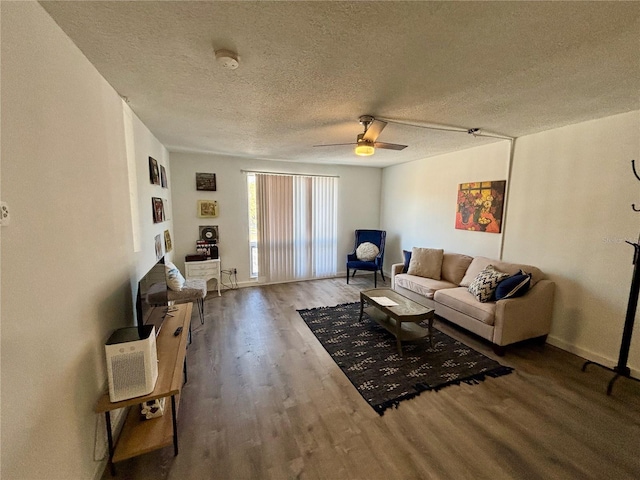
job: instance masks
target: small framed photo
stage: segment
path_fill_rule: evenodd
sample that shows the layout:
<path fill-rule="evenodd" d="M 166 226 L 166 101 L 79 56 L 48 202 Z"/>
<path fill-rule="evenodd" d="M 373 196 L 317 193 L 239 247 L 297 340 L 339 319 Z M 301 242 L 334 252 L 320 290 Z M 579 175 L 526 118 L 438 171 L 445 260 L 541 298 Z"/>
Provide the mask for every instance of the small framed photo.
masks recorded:
<path fill-rule="evenodd" d="M 208 218 L 214 218 L 218 216 L 218 205 L 217 201 L 205 200 L 198 200 L 198 216 Z"/>
<path fill-rule="evenodd" d="M 216 173 L 196 173 L 196 189 L 200 191 L 216 191 Z"/>
<path fill-rule="evenodd" d="M 163 254 L 161 238 L 161 234 L 159 234 L 155 236 L 155 244 L 156 260 L 160 260 L 161 257 L 162 259 Z"/>
<path fill-rule="evenodd" d="M 169 202 L 167 198 L 163 198 L 163 220 L 166 221 L 171 220 L 170 215 L 171 210 L 169 206 Z"/>
<path fill-rule="evenodd" d="M 219 239 L 218 225 L 208 225 L 206 226 L 199 226 L 199 239 L 205 241 L 213 242 L 217 243 Z"/>
<path fill-rule="evenodd" d="M 164 236 L 165 252 L 169 253 L 172 249 L 172 245 L 170 232 L 169 230 L 165 230 L 164 232 Z"/>
<path fill-rule="evenodd" d="M 154 223 L 160 223 L 164 221 L 164 210 L 163 199 L 156 197 L 152 197 L 153 219 Z"/>
<path fill-rule="evenodd" d="M 162 165 L 160 166 L 160 170 L 161 186 L 164 188 L 168 188 L 168 185 L 166 171 L 165 167 Z"/>
<path fill-rule="evenodd" d="M 161 185 L 160 177 L 160 173 L 159 166 L 157 160 L 151 157 L 149 157 L 149 162 L 150 180 L 151 184 Z"/>

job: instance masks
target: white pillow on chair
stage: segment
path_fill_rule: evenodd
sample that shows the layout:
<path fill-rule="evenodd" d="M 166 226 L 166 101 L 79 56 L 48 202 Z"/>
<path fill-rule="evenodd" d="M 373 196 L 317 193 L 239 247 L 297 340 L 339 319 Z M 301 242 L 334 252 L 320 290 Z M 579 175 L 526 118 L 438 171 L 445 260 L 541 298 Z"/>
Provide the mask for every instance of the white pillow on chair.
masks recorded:
<path fill-rule="evenodd" d="M 356 250 L 356 257 L 361 261 L 372 261 L 376 258 L 379 253 L 379 248 L 375 244 L 368 242 L 364 242 L 359 245 Z"/>

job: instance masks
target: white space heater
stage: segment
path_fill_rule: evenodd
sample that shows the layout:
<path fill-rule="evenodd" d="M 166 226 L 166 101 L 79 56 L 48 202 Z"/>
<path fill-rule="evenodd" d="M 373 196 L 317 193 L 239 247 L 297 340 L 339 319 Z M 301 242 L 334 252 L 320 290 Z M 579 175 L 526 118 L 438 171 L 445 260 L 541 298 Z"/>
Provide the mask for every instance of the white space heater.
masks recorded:
<path fill-rule="evenodd" d="M 158 375 L 156 339 L 155 328 L 151 325 L 144 325 L 140 330 L 136 327 L 118 329 L 113 333 L 105 345 L 110 401 L 115 402 L 149 394 L 154 390 Z"/>

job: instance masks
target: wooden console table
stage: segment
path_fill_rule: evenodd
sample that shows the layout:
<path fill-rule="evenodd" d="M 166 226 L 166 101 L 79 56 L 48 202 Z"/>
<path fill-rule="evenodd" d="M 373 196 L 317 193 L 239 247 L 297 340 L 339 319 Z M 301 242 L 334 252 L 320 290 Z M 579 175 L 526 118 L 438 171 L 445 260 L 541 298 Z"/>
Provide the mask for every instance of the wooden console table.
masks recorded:
<path fill-rule="evenodd" d="M 192 302 L 175 306 L 173 311 L 165 319 L 156 340 L 158 363 L 158 378 L 153 392 L 147 395 L 117 402 L 111 402 L 108 391 L 102 395 L 96 404 L 95 413 L 105 413 L 109 455 L 109 464 L 112 476 L 116 474 L 114 463 L 162 448 L 174 444 L 174 456 L 178 454 L 177 416 L 181 389 L 187 378 L 186 363 L 186 351 L 189 334 L 192 309 Z M 163 416 L 147 420 L 141 420 L 140 405 L 149 400 L 171 397 L 170 407 L 166 401 Z M 114 410 L 130 407 L 121 433 L 114 446 L 110 412 Z M 156 307 L 150 315 L 164 315 L 167 307 Z M 178 327 L 182 327 L 181 333 L 174 337 L 174 333 Z"/>

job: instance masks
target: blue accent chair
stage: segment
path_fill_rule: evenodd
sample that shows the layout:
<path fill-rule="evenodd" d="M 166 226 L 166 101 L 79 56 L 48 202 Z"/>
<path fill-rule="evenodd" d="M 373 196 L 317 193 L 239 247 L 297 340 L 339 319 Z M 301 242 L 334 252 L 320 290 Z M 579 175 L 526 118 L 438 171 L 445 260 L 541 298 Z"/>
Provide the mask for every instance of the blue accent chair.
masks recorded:
<path fill-rule="evenodd" d="M 374 288 L 377 288 L 377 272 L 380 271 L 383 281 L 385 281 L 383 270 L 383 261 L 386 235 L 386 231 L 376 230 L 355 230 L 355 243 L 353 252 L 347 255 L 347 285 L 349 282 L 349 277 L 350 269 L 353 269 L 353 277 L 357 270 L 374 271 Z M 359 245 L 366 242 L 374 243 L 379 248 L 379 253 L 373 261 L 359 261 L 356 255 L 356 250 Z"/>

